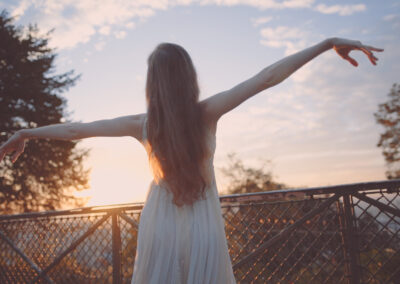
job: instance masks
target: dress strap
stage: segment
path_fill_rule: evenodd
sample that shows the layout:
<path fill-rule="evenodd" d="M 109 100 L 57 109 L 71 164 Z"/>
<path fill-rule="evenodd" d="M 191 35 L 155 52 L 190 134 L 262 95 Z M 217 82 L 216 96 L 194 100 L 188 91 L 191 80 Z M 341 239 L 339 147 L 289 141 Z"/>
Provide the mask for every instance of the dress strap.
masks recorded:
<path fill-rule="evenodd" d="M 147 140 L 147 116 L 146 114 L 142 128 L 142 139 L 143 141 Z"/>

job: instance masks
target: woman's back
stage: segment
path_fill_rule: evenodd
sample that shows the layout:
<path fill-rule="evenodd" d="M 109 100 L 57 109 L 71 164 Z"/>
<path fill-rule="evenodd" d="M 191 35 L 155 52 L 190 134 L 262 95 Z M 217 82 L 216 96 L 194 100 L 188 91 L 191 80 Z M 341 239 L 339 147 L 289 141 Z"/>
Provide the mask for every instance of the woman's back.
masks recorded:
<path fill-rule="evenodd" d="M 211 129 L 207 129 L 207 135 L 206 140 L 210 154 L 206 160 L 206 172 L 210 181 L 205 191 L 205 198 L 201 199 L 190 205 L 177 206 L 173 201 L 173 194 L 167 190 L 167 185 L 162 179 L 158 184 L 153 180 L 151 184 L 141 216 L 138 239 L 137 251 L 134 268 L 134 274 L 132 278 L 132 283 L 200 283 L 236 283 L 233 275 L 232 266 L 228 251 L 225 232 L 215 180 L 213 160 L 216 144 L 215 134 Z M 149 148 L 147 142 L 147 116 L 143 126 L 142 142 L 149 154 Z"/>

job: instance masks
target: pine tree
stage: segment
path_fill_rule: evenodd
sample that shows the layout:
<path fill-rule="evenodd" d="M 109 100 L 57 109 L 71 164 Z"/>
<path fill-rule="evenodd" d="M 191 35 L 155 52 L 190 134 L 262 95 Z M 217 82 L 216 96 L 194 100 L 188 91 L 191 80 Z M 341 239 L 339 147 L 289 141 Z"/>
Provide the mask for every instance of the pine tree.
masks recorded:
<path fill-rule="evenodd" d="M 59 96 L 75 83 L 79 76 L 75 76 L 73 70 L 62 74 L 55 74 L 54 62 L 56 55 L 48 45 L 48 40 L 51 32 L 41 36 L 37 27 L 33 25 L 25 27 L 15 26 L 11 17 L 3 10 L 0 15 L 0 144 L 4 142 L 16 131 L 23 128 L 30 128 L 59 123 L 70 122 L 65 109 L 66 99 Z M 52 140 L 48 139 L 33 139 L 28 141 L 24 152 L 14 165 L 8 156 L 0 164 L 0 210 L 1 214 L 45 210 L 52 210 L 57 209 L 66 204 L 74 206 L 83 206 L 83 199 L 78 199 L 73 196 L 74 191 L 88 188 L 88 175 L 90 170 L 84 170 L 82 164 L 89 151 L 85 149 L 77 149 L 77 141 Z"/>
<path fill-rule="evenodd" d="M 377 123 L 383 126 L 385 130 L 381 135 L 377 146 L 382 148 L 382 151 L 388 168 L 386 172 L 387 179 L 393 179 L 400 178 L 400 85 L 394 84 L 393 85 L 390 92 L 388 95 L 389 99 L 386 103 L 380 104 L 378 112 L 374 114 L 376 119 Z"/>

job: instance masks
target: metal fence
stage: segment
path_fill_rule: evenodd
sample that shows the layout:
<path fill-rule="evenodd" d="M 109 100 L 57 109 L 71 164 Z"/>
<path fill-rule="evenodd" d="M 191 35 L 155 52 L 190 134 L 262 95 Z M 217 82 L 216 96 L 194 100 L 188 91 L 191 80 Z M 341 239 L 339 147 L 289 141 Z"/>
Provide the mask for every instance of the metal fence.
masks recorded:
<path fill-rule="evenodd" d="M 220 197 L 222 212 L 225 222 L 227 240 L 237 283 L 400 283 L 400 180 L 386 181 L 301 189 L 273 191 L 260 193 L 224 196 Z M 130 283 L 134 262 L 138 226 L 142 203 L 116 206 L 83 208 L 72 210 L 0 216 L 0 283 Z"/>

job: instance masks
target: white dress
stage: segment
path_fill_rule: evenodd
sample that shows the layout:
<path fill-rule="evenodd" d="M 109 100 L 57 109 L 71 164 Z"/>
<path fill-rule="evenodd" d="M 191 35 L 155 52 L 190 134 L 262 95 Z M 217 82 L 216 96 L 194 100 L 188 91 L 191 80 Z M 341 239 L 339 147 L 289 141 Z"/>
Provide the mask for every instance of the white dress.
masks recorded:
<path fill-rule="evenodd" d="M 206 199 L 196 201 L 193 205 L 176 206 L 172 201 L 172 194 L 162 187 L 162 182 L 157 184 L 152 180 L 141 215 L 138 232 L 137 248 L 133 274 L 131 284 L 229 284 L 236 283 L 228 250 L 222 214 L 214 174 L 213 160 L 216 144 L 215 135 L 208 131 L 207 141 L 211 151 L 211 155 L 208 159 L 207 169 L 213 182 L 206 190 Z M 149 155 L 147 144 L 146 117 L 143 128 L 143 143 Z"/>

